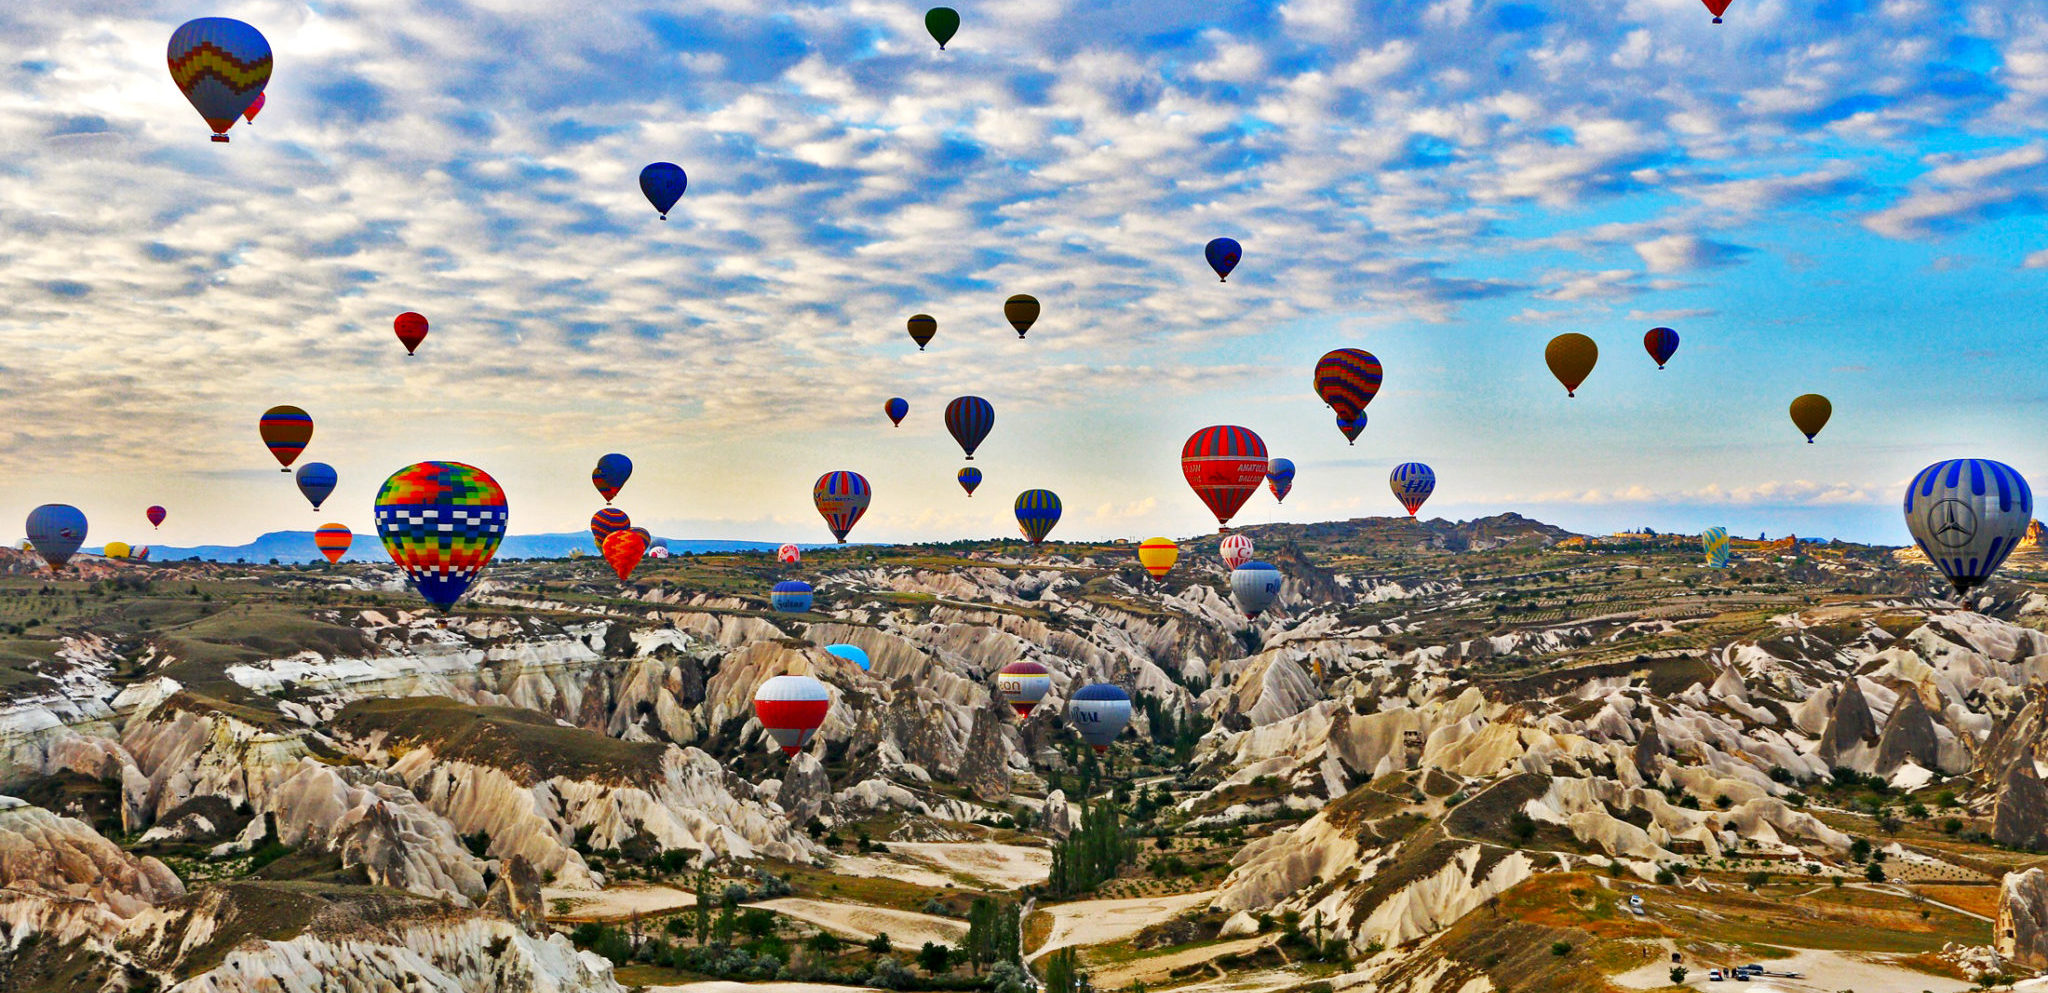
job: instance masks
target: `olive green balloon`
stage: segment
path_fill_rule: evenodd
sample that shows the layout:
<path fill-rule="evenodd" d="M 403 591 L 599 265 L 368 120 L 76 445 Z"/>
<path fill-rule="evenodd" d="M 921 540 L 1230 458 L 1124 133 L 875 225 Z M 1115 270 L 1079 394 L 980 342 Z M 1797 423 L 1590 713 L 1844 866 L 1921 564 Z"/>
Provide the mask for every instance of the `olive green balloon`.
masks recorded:
<path fill-rule="evenodd" d="M 959 13 L 950 7 L 936 7 L 928 11 L 925 16 L 925 23 L 930 34 L 939 44 L 942 51 L 957 32 L 960 22 Z"/>

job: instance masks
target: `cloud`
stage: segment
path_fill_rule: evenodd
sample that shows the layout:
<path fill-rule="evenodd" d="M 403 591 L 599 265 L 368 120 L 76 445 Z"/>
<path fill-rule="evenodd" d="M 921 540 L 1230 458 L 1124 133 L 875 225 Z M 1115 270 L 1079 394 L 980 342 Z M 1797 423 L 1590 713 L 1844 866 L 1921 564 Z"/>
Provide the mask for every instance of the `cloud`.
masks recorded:
<path fill-rule="evenodd" d="M 1886 208 L 1863 217 L 1863 225 L 1878 234 L 1901 239 L 1922 238 L 1953 231 L 2003 215 L 2041 213 L 2048 205 L 2043 192 L 2048 189 L 2048 145 L 2038 142 L 2000 152 L 1973 157 L 1950 155 L 1930 156 L 1924 161 L 1931 167 L 1910 184 L 1909 192 Z"/>
<path fill-rule="evenodd" d="M 1654 273 L 1675 273 L 1722 267 L 1734 264 L 1750 250 L 1741 246 L 1710 240 L 1691 234 L 1672 234 L 1634 244 L 1634 248 L 1648 270 Z"/>

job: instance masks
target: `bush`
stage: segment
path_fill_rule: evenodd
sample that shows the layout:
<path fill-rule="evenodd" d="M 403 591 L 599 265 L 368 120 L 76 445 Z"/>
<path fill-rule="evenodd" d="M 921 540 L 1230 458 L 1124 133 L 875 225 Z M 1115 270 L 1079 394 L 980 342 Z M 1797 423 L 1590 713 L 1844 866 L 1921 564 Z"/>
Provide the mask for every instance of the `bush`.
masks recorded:
<path fill-rule="evenodd" d="M 891 950 L 892 946 L 888 936 L 885 932 L 880 932 L 866 942 L 866 948 L 872 953 L 878 955 L 887 955 Z"/>
<path fill-rule="evenodd" d="M 894 990 L 907 989 L 916 984 L 916 976 L 896 958 L 884 956 L 876 961 L 868 979 L 868 984 L 876 988 Z"/>
<path fill-rule="evenodd" d="M 1560 940 L 1552 943 L 1550 947 L 1551 952 L 1554 956 L 1562 958 L 1569 955 L 1574 948 L 1570 942 Z"/>
<path fill-rule="evenodd" d="M 1658 884 L 1667 886 L 1675 884 L 1677 876 L 1668 868 L 1666 869 L 1661 869 L 1656 873 L 1655 880 Z"/>
<path fill-rule="evenodd" d="M 1885 881 L 1886 877 L 1882 866 L 1878 863 L 1874 861 L 1867 866 L 1865 873 L 1866 879 L 1874 883 L 1881 883 Z"/>
<path fill-rule="evenodd" d="M 1769 872 L 1755 871 L 1748 874 L 1745 881 L 1749 889 L 1754 890 L 1760 889 L 1769 883 L 1770 877 Z"/>
<path fill-rule="evenodd" d="M 1682 966 L 1673 966 L 1670 970 L 1669 975 L 1672 985 L 1683 985 L 1688 974 L 1688 970 Z"/>

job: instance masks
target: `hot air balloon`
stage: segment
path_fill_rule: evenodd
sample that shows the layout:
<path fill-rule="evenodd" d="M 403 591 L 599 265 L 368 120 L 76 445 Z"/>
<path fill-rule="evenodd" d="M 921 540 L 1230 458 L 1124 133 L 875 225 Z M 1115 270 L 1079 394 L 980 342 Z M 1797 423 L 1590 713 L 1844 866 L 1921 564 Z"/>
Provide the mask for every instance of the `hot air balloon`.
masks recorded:
<path fill-rule="evenodd" d="M 1545 356 L 1546 362 L 1555 377 L 1568 389 L 1568 397 L 1575 396 L 1575 390 L 1591 372 L 1597 360 L 1597 344 L 1590 338 L 1580 333 L 1566 333 L 1553 338 L 1546 347 Z"/>
<path fill-rule="evenodd" d="M 908 414 L 909 408 L 908 400 L 898 397 L 893 397 L 885 402 L 885 413 L 895 426 L 900 426 L 900 422 Z"/>
<path fill-rule="evenodd" d="M 259 92 L 253 102 L 243 112 L 244 119 L 251 124 L 266 104 L 267 98 L 265 93 Z"/>
<path fill-rule="evenodd" d="M 131 553 L 131 548 L 127 543 L 117 541 L 107 543 L 103 549 L 103 557 L 110 559 L 128 559 Z"/>
<path fill-rule="evenodd" d="M 1360 417 L 1381 386 L 1383 375 L 1382 365 L 1371 352 L 1354 348 L 1341 348 L 1326 353 L 1316 364 L 1313 377 L 1313 386 L 1318 396 L 1337 413 L 1340 419 Z"/>
<path fill-rule="evenodd" d="M 601 547 L 603 557 L 612 568 L 621 583 L 629 581 L 631 575 L 644 556 L 648 545 L 644 532 L 636 528 L 630 528 L 613 533 L 605 538 Z"/>
<path fill-rule="evenodd" d="M 1004 305 L 1004 316 L 1017 332 L 1020 339 L 1024 338 L 1041 313 L 1041 303 L 1033 296 L 1026 294 L 1017 294 L 1007 299 Z"/>
<path fill-rule="evenodd" d="M 1171 539 L 1163 537 L 1146 538 L 1140 545 L 1137 554 L 1141 566 L 1155 579 L 1163 579 L 1178 560 L 1179 550 L 1177 543 Z"/>
<path fill-rule="evenodd" d="M 1108 684 L 1092 684 L 1079 689 L 1069 701 L 1069 718 L 1075 729 L 1089 746 L 1098 753 L 1104 753 L 1129 723 L 1132 707 L 1128 694 L 1119 687 Z"/>
<path fill-rule="evenodd" d="M 418 313 L 408 311 L 397 316 L 394 320 L 394 330 L 397 337 L 406 348 L 409 356 L 414 355 L 416 348 L 422 343 L 428 332 L 429 326 L 427 319 Z"/>
<path fill-rule="evenodd" d="M 867 480 L 858 473 L 846 470 L 830 471 L 821 476 L 814 485 L 814 503 L 838 542 L 845 543 L 846 536 L 865 512 L 871 502 L 872 490 Z"/>
<path fill-rule="evenodd" d="M 776 611 L 790 613 L 805 613 L 811 610 L 813 603 L 813 588 L 806 582 L 790 580 L 776 583 L 772 588 L 770 597 L 771 607 Z"/>
<path fill-rule="evenodd" d="M 1267 563 L 1252 561 L 1236 568 L 1231 572 L 1230 583 L 1233 599 L 1248 618 L 1256 618 L 1272 604 L 1278 596 L 1282 583 L 1282 576 L 1277 568 Z"/>
<path fill-rule="evenodd" d="M 995 676 L 996 696 L 1012 708 L 1021 719 L 1026 719 L 1050 691 L 1052 682 L 1049 669 L 1039 663 L 1021 660 L 1005 665 Z"/>
<path fill-rule="evenodd" d="M 929 33 L 938 43 L 941 49 L 953 38 L 960 24 L 958 12 L 949 7 L 936 7 L 926 11 L 925 24 Z"/>
<path fill-rule="evenodd" d="M 785 564 L 796 564 L 800 562 L 801 556 L 801 550 L 799 546 L 793 543 L 785 543 L 778 548 L 777 555 L 778 561 Z"/>
<path fill-rule="evenodd" d="M 961 396 L 949 402 L 944 414 L 944 420 L 948 430 L 963 450 L 967 459 L 971 460 L 978 445 L 986 438 L 994 423 L 993 406 L 986 400 L 977 396 Z"/>
<path fill-rule="evenodd" d="M 917 314 L 908 319 L 907 328 L 909 335 L 918 346 L 920 351 L 925 350 L 926 345 L 934 338 L 937 328 L 937 322 L 932 316 L 924 314 Z"/>
<path fill-rule="evenodd" d="M 667 162 L 657 162 L 644 167 L 639 178 L 640 188 L 648 200 L 658 211 L 662 220 L 685 192 L 687 185 L 687 175 L 680 166 Z"/>
<path fill-rule="evenodd" d="M 229 18 L 205 17 L 186 22 L 172 34 L 167 51 L 168 68 L 175 84 L 213 130 L 212 141 L 229 142 L 227 132 L 261 95 L 273 69 L 272 51 L 262 33 L 249 24 Z"/>
<path fill-rule="evenodd" d="M 826 645 L 824 650 L 828 653 L 855 663 L 863 672 L 871 671 L 872 662 L 867 652 L 854 644 L 841 644 Z"/>
<path fill-rule="evenodd" d="M 1233 426 L 1213 426 L 1196 431 L 1184 445 L 1181 462 L 1185 479 L 1219 520 L 1219 530 L 1227 531 L 1227 523 L 1264 479 L 1268 461 L 1266 446 L 1258 435 L 1246 428 Z"/>
<path fill-rule="evenodd" d="M 1413 517 L 1434 490 L 1436 483 L 1435 474 L 1429 466 L 1415 461 L 1396 466 L 1390 474 L 1389 481 L 1392 492 Z"/>
<path fill-rule="evenodd" d="M 151 548 L 147 546 L 134 546 L 131 551 L 131 558 L 137 561 L 148 561 L 150 557 Z"/>
<path fill-rule="evenodd" d="M 288 472 L 291 464 L 303 451 L 313 435 L 313 421 L 307 412 L 297 406 L 281 405 L 268 409 L 259 420 L 259 434 L 273 456 L 281 465 L 281 471 Z"/>
<path fill-rule="evenodd" d="M 338 475 L 332 467 L 323 462 L 313 462 L 300 467 L 295 476 L 297 486 L 303 496 L 309 500 L 313 509 L 318 510 L 326 498 L 333 492 L 338 482 Z"/>
<path fill-rule="evenodd" d="M 377 529 L 387 553 L 408 574 L 419 593 L 429 602 L 446 611 L 460 599 L 493 556 L 507 528 L 509 516 L 505 494 L 492 477 L 479 468 L 451 461 L 428 461 L 401 468 L 383 483 L 374 506 Z"/>
<path fill-rule="evenodd" d="M 590 528 L 595 546 L 602 552 L 606 539 L 615 533 L 626 530 L 631 527 L 629 515 L 625 512 L 616 508 L 607 507 L 594 514 L 590 521 Z"/>
<path fill-rule="evenodd" d="M 153 505 L 146 509 L 146 517 L 154 529 L 159 527 L 168 516 L 165 507 Z"/>
<path fill-rule="evenodd" d="M 592 483 L 608 504 L 612 500 L 627 482 L 633 472 L 633 464 L 627 456 L 617 453 L 612 453 L 601 456 L 591 474 Z"/>
<path fill-rule="evenodd" d="M 54 571 L 61 570 L 86 539 L 88 528 L 85 515 L 72 505 L 46 504 L 33 509 L 27 518 L 25 532 L 30 543 Z"/>
<path fill-rule="evenodd" d="M 348 526 L 336 523 L 321 525 L 315 532 L 314 541 L 317 549 L 332 563 L 338 562 L 349 549 L 353 541 L 352 531 Z"/>
<path fill-rule="evenodd" d="M 646 553 L 646 558 L 658 560 L 664 560 L 670 557 L 670 551 L 666 546 L 657 544 L 649 547 Z"/>
<path fill-rule="evenodd" d="M 1015 501 L 1015 514 L 1022 533 L 1034 546 L 1042 544 L 1045 537 L 1060 519 L 1062 507 L 1058 496 L 1048 489 L 1034 489 L 1021 492 Z"/>
<path fill-rule="evenodd" d="M 1731 0 L 1703 0 L 1704 4 L 1713 15 L 1713 23 L 1718 24 L 1723 23 L 1723 16 L 1730 5 Z"/>
<path fill-rule="evenodd" d="M 1227 237 L 1219 237 L 1208 242 L 1205 248 L 1205 255 L 1208 262 L 1219 277 L 1219 281 L 1227 281 L 1227 277 L 1241 261 L 1242 253 L 1241 245 L 1235 240 Z"/>
<path fill-rule="evenodd" d="M 1909 529 L 1922 553 L 1946 576 L 1959 594 L 1985 583 L 2024 536 L 2034 515 L 2030 486 L 2019 473 L 2003 463 L 1985 459 L 1949 459 L 1926 467 L 1912 479 L 1904 498 L 1904 515 Z"/>
<path fill-rule="evenodd" d="M 1219 544 L 1219 554 L 1226 567 L 1234 570 L 1251 561 L 1254 553 L 1253 544 L 1248 536 L 1241 534 L 1225 536 Z"/>
<path fill-rule="evenodd" d="M 1360 435 L 1367 425 L 1367 416 L 1362 411 L 1357 417 L 1348 419 L 1339 414 L 1336 420 L 1337 426 L 1342 434 L 1347 438 L 1347 442 L 1355 446 L 1355 440 Z"/>
<path fill-rule="evenodd" d="M 1291 460 L 1284 458 L 1274 458 L 1269 460 L 1266 475 L 1266 482 L 1276 498 L 1276 502 L 1283 502 L 1291 488 L 1295 473 L 1295 467 Z"/>
<path fill-rule="evenodd" d="M 957 474 L 958 481 L 961 486 L 971 498 L 974 491 L 980 484 L 982 479 L 982 471 L 975 467 L 963 467 Z"/>
<path fill-rule="evenodd" d="M 1831 402 L 1825 397 L 1818 394 L 1805 394 L 1796 398 L 1790 405 L 1790 415 L 1795 425 L 1806 437 L 1809 443 L 1813 443 L 1815 437 L 1830 419 L 1832 411 Z"/>
<path fill-rule="evenodd" d="M 1678 347 L 1680 342 L 1679 336 L 1675 330 L 1665 327 L 1655 327 L 1646 332 L 1643 346 L 1656 363 L 1659 369 L 1663 369 Z"/>
<path fill-rule="evenodd" d="M 1729 534 L 1725 527 L 1716 526 L 1706 529 L 1702 534 L 1702 544 L 1707 566 L 1714 568 L 1725 568 L 1729 566 L 1731 544 Z"/>
<path fill-rule="evenodd" d="M 761 684 L 754 697 L 755 715 L 760 724 L 786 755 L 793 756 L 809 743 L 822 724 L 830 706 L 830 692 L 824 684 L 809 675 L 784 674 L 772 677 Z"/>
<path fill-rule="evenodd" d="M 627 528 L 627 530 L 638 535 L 647 547 L 653 547 L 655 540 L 649 531 L 642 527 L 635 526 Z"/>

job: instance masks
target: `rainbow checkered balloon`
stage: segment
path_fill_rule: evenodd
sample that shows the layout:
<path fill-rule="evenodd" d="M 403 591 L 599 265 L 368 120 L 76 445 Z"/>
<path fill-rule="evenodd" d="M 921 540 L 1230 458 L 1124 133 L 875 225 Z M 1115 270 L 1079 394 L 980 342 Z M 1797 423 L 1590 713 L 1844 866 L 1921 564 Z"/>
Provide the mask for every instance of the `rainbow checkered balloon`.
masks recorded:
<path fill-rule="evenodd" d="M 504 492 L 489 474 L 475 467 L 454 461 L 420 462 L 397 471 L 384 482 L 373 509 L 377 528 L 386 551 L 407 573 L 422 597 L 445 611 L 460 599 L 495 553 L 508 527 L 508 508 Z"/>

